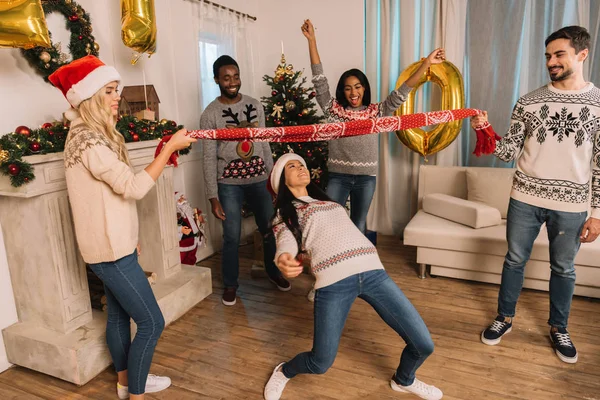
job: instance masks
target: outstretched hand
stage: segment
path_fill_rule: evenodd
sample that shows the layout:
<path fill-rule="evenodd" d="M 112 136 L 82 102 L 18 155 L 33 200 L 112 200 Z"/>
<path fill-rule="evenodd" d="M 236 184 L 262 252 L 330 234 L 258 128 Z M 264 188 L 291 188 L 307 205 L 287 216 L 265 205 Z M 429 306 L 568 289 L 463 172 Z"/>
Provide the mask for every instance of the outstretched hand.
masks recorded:
<path fill-rule="evenodd" d="M 427 56 L 427 61 L 428 61 L 430 65 L 439 64 L 446 60 L 445 54 L 445 50 L 442 48 L 437 48 L 431 53 Z"/>
<path fill-rule="evenodd" d="M 471 118 L 471 125 L 474 130 L 476 130 L 479 128 L 485 126 L 488 121 L 488 115 L 487 111 L 482 111 L 481 113 L 472 117 Z"/>
<path fill-rule="evenodd" d="M 304 36 L 309 40 L 316 40 L 315 32 L 314 27 L 310 19 L 306 19 L 301 27 L 301 30 Z"/>

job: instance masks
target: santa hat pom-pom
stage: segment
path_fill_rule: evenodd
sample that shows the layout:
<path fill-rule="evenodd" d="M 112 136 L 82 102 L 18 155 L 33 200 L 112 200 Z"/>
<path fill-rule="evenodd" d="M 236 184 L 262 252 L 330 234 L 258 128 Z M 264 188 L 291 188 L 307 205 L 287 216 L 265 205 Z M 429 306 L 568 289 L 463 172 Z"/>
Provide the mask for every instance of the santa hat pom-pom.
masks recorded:
<path fill-rule="evenodd" d="M 65 118 L 70 121 L 73 121 L 81 116 L 78 110 L 74 108 L 71 108 L 63 113 L 64 118 Z"/>

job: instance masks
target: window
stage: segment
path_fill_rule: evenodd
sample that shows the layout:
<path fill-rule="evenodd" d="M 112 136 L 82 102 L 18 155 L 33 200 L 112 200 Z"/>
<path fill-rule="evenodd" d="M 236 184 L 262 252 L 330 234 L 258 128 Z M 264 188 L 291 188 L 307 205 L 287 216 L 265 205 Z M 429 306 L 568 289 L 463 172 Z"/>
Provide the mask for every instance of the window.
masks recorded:
<path fill-rule="evenodd" d="M 199 41 L 200 80 L 201 84 L 200 99 L 202 108 L 204 108 L 217 97 L 221 94 L 218 86 L 214 81 L 212 66 L 215 61 L 219 56 L 219 43 L 213 38 L 206 35 L 202 35 Z"/>

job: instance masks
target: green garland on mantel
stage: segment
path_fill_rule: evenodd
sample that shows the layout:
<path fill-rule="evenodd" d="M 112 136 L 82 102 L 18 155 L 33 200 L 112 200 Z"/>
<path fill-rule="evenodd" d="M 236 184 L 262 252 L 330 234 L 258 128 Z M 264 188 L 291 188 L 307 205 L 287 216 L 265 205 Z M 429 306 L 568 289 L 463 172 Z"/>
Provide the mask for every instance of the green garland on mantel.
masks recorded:
<path fill-rule="evenodd" d="M 19 187 L 35 179 L 32 165 L 22 160 L 24 156 L 62 152 L 70 126 L 61 122 L 45 123 L 40 128 L 32 130 L 25 126 L 19 126 L 14 132 L 8 133 L 0 137 L 0 173 L 9 176 L 12 187 Z M 141 120 L 132 116 L 123 116 L 118 120 L 116 128 L 124 137 L 126 142 L 135 142 L 161 139 L 163 136 L 172 134 L 183 127 L 174 122 L 166 119 L 158 121 Z M 189 148 L 179 152 L 180 155 L 189 153 Z"/>

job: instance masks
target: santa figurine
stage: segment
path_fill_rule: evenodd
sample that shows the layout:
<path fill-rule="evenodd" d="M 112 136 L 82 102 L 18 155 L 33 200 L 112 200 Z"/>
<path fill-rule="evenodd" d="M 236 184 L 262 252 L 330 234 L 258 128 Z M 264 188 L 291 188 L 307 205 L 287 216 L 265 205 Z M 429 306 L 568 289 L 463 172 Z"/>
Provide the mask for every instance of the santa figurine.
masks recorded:
<path fill-rule="evenodd" d="M 181 193 L 175 191 L 175 197 L 177 212 L 177 220 L 179 239 L 181 264 L 196 265 L 196 252 L 198 248 L 205 246 L 205 239 L 204 226 L 205 222 L 204 217 L 197 209 L 191 207 L 185 196 Z"/>

